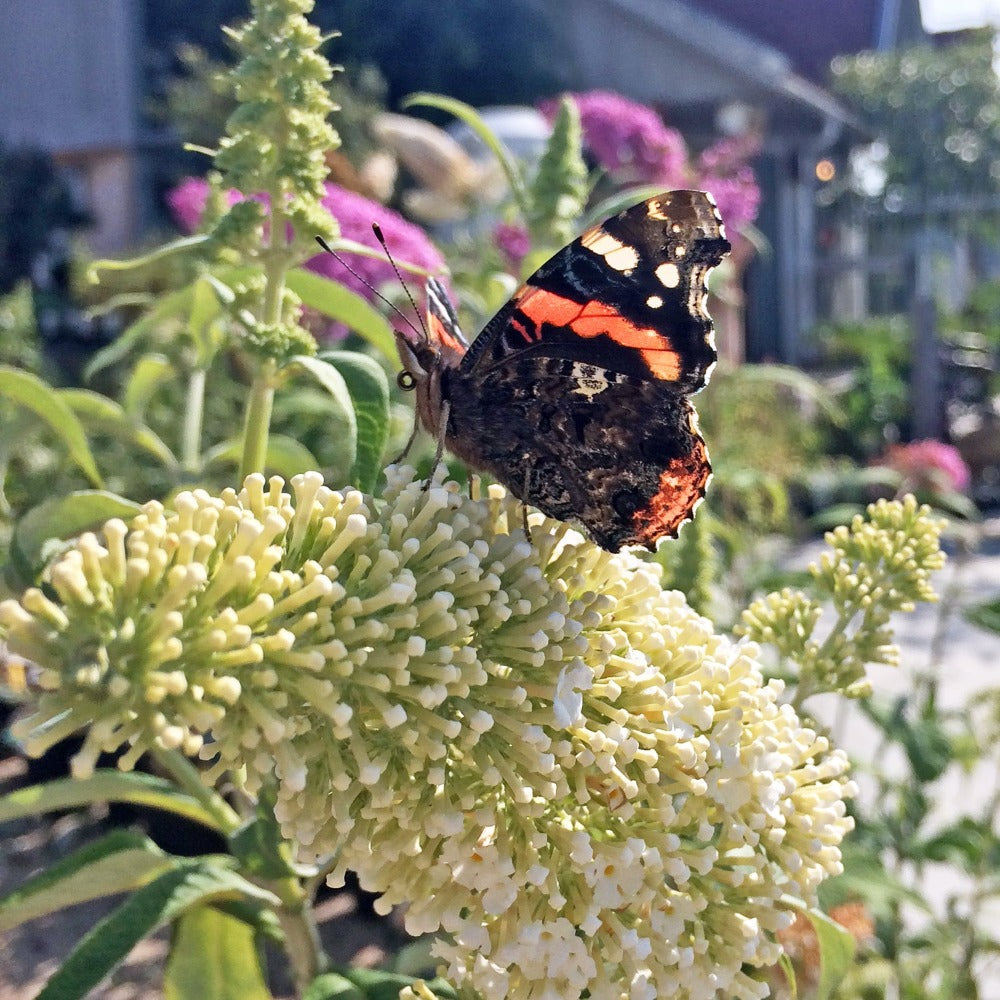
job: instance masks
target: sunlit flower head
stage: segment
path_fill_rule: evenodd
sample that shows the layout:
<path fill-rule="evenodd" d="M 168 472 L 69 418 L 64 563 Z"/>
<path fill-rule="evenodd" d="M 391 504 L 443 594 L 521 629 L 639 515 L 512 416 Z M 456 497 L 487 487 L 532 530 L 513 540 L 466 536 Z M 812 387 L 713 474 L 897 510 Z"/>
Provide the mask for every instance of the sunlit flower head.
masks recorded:
<path fill-rule="evenodd" d="M 47 571 L 51 597 L 36 589 L 0 605 L 0 626 L 13 650 L 40 664 L 45 693 L 17 731 L 36 753 L 75 729 L 86 731 L 75 769 L 86 774 L 101 750 L 124 750 L 126 767 L 149 745 L 175 748 L 210 761 L 209 776 L 240 770 L 247 791 L 274 787 L 278 820 L 304 859 L 338 857 L 334 880 L 352 868 L 386 908 L 404 902 L 412 932 L 447 932 L 437 951 L 455 980 L 490 996 L 749 998 L 761 996 L 761 984 L 746 971 L 776 960 L 775 934 L 793 919 L 783 897 L 811 900 L 822 877 L 840 869 L 839 843 L 852 824 L 845 814 L 847 760 L 782 704 L 782 684 L 763 680 L 756 646 L 721 637 L 674 592 L 662 592 L 656 569 L 631 554 L 607 554 L 567 526 L 534 515 L 531 541 L 520 530 L 520 509 L 500 488 L 473 502 L 453 483 L 420 484 L 408 468 L 390 468 L 382 499 L 327 488 L 315 473 L 284 482 L 251 475 L 240 491 L 180 493 L 171 511 L 151 502 L 129 527 L 117 520 L 81 539 Z"/>

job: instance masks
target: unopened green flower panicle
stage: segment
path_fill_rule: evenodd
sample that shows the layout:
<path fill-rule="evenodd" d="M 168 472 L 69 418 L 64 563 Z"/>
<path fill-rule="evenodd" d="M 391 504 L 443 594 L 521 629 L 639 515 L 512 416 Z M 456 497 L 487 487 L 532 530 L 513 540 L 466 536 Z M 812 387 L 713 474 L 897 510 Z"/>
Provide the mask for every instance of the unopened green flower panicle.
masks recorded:
<path fill-rule="evenodd" d="M 919 505 L 911 495 L 900 501 L 881 500 L 869 506 L 867 519 L 857 515 L 849 527 L 841 526 L 825 536 L 830 549 L 810 569 L 817 597 L 786 589 L 755 601 L 745 613 L 740 631 L 753 640 L 773 645 L 782 657 L 799 666 L 798 703 L 817 691 L 840 691 L 851 696 L 862 696 L 870 691 L 864 673 L 867 664 L 898 665 L 900 655 L 888 626 L 892 612 L 912 610 L 916 602 L 931 602 L 937 599 L 930 582 L 931 574 L 945 564 L 939 542 L 943 521 L 931 517 L 929 507 Z M 832 605 L 837 620 L 821 640 L 815 634 L 827 600 Z"/>
<path fill-rule="evenodd" d="M 75 767 L 85 773 L 100 751 L 129 747 L 121 763 L 128 767 L 147 746 L 173 746 L 211 761 L 209 775 L 241 769 L 247 788 L 274 787 L 278 819 L 304 860 L 338 858 L 334 881 L 351 868 L 386 907 L 405 902 L 410 930 L 446 932 L 436 949 L 455 981 L 487 997 L 569 996 L 749 1000 L 767 993 L 747 970 L 776 961 L 775 932 L 790 923 L 789 895 L 810 902 L 823 876 L 840 871 L 839 843 L 852 824 L 845 811 L 847 760 L 781 702 L 782 683 L 763 679 L 756 646 L 721 637 L 674 592 L 661 591 L 657 569 L 629 554 L 609 555 L 569 528 L 536 515 L 530 544 L 520 529 L 520 508 L 497 487 L 482 502 L 465 499 L 456 483 L 421 485 L 409 468 L 390 468 L 383 498 L 329 490 L 313 472 L 291 482 L 250 475 L 241 491 L 181 493 L 171 511 L 150 502 L 130 527 L 112 520 L 99 536 L 86 534 L 48 570 L 53 600 L 36 589 L 0 605 L 0 628 L 13 650 L 41 664 L 45 691 L 18 731 L 36 753 L 76 728 L 87 731 Z"/>
<path fill-rule="evenodd" d="M 582 132 L 579 112 L 576 103 L 564 96 L 560 101 L 549 139 L 531 186 L 531 208 L 528 220 L 529 230 L 536 245 L 558 247 L 571 241 L 578 232 L 577 222 L 584 209 L 588 194 L 587 171 L 582 152 Z"/>

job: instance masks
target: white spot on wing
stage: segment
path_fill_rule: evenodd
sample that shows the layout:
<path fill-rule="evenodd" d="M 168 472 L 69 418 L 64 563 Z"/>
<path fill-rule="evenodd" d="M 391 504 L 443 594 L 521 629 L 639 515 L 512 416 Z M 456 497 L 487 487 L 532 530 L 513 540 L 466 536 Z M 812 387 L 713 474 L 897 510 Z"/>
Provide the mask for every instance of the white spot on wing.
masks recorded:
<path fill-rule="evenodd" d="M 583 395 L 591 399 L 605 390 L 609 384 L 605 371 L 598 367 L 577 362 L 573 364 L 570 376 L 576 383 L 572 391 L 575 394 Z"/>
<path fill-rule="evenodd" d="M 659 281 L 667 288 L 673 288 L 677 287 L 680 281 L 680 273 L 677 265 L 671 262 L 665 262 L 657 267 L 655 273 Z"/>
<path fill-rule="evenodd" d="M 593 252 L 603 257 L 608 265 L 614 269 L 626 273 L 630 272 L 638 265 L 639 257 L 637 250 L 633 247 L 626 244 L 602 228 L 598 227 L 583 235 L 581 243 Z"/>
<path fill-rule="evenodd" d="M 639 264 L 639 256 L 638 252 L 634 247 L 622 245 L 617 249 L 603 256 L 607 264 L 614 269 L 626 273 L 632 271 Z"/>
<path fill-rule="evenodd" d="M 646 305 L 651 308 L 656 309 L 661 308 L 665 302 L 659 295 L 653 295 L 646 299 Z"/>

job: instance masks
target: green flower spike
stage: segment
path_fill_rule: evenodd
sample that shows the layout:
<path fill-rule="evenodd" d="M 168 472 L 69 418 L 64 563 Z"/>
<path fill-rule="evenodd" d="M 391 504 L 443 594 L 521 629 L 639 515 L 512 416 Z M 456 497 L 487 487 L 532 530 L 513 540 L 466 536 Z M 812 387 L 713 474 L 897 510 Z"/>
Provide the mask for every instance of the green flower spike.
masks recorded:
<path fill-rule="evenodd" d="M 763 681 L 757 646 L 719 636 L 674 592 L 662 592 L 656 568 L 627 553 L 610 556 L 564 525 L 536 516 L 530 545 L 520 529 L 520 508 L 497 487 L 482 501 L 467 500 L 455 483 L 421 485 L 410 468 L 390 468 L 383 499 L 329 490 L 315 473 L 295 477 L 290 494 L 281 480 L 250 475 L 241 491 L 181 493 L 171 513 L 151 502 L 130 527 L 113 520 L 99 537 L 84 536 L 49 569 L 53 601 L 36 590 L 0 605 L 0 628 L 13 650 L 42 664 L 46 690 L 19 730 L 35 752 L 75 729 L 87 730 L 76 770 L 86 772 L 100 750 L 127 746 L 126 767 L 148 746 L 170 746 L 211 760 L 209 777 L 240 769 L 248 791 L 273 786 L 282 829 L 304 860 L 337 858 L 334 882 L 349 868 L 389 906 L 407 902 L 407 925 L 413 933 L 444 931 L 436 950 L 454 981 L 485 996 L 629 998 L 759 998 L 767 991 L 750 973 L 778 959 L 775 932 L 791 923 L 788 896 L 812 902 L 821 879 L 840 870 L 839 844 L 852 823 L 845 810 L 847 760 L 781 703 L 782 684 Z"/>
<path fill-rule="evenodd" d="M 931 602 L 937 599 L 929 580 L 933 572 L 944 566 L 945 557 L 938 544 L 944 521 L 930 517 L 930 510 L 909 496 L 902 501 L 881 500 L 869 506 L 867 519 L 857 515 L 849 527 L 841 526 L 825 536 L 830 549 L 810 569 L 817 597 L 786 589 L 757 600 L 744 613 L 740 633 L 756 641 L 771 644 L 783 659 L 798 665 L 797 704 L 820 691 L 839 691 L 851 697 L 863 697 L 871 691 L 864 672 L 867 664 L 898 665 L 900 652 L 893 642 L 889 622 L 893 611 L 911 611 L 917 602 Z M 821 641 L 813 636 L 823 614 L 824 599 L 831 604 L 837 619 Z"/>

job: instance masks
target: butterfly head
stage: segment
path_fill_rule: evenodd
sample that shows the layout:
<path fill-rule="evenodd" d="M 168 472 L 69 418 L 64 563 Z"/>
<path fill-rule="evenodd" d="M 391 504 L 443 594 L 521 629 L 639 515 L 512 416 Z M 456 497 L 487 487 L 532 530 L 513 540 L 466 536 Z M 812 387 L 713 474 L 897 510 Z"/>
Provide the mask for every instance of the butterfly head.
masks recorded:
<path fill-rule="evenodd" d="M 402 368 L 397 376 L 397 384 L 402 390 L 415 393 L 415 408 L 421 424 L 434 436 L 438 436 L 443 400 L 442 385 L 443 359 L 440 351 L 428 336 L 421 334 L 415 338 L 397 330 L 393 332 Z"/>

